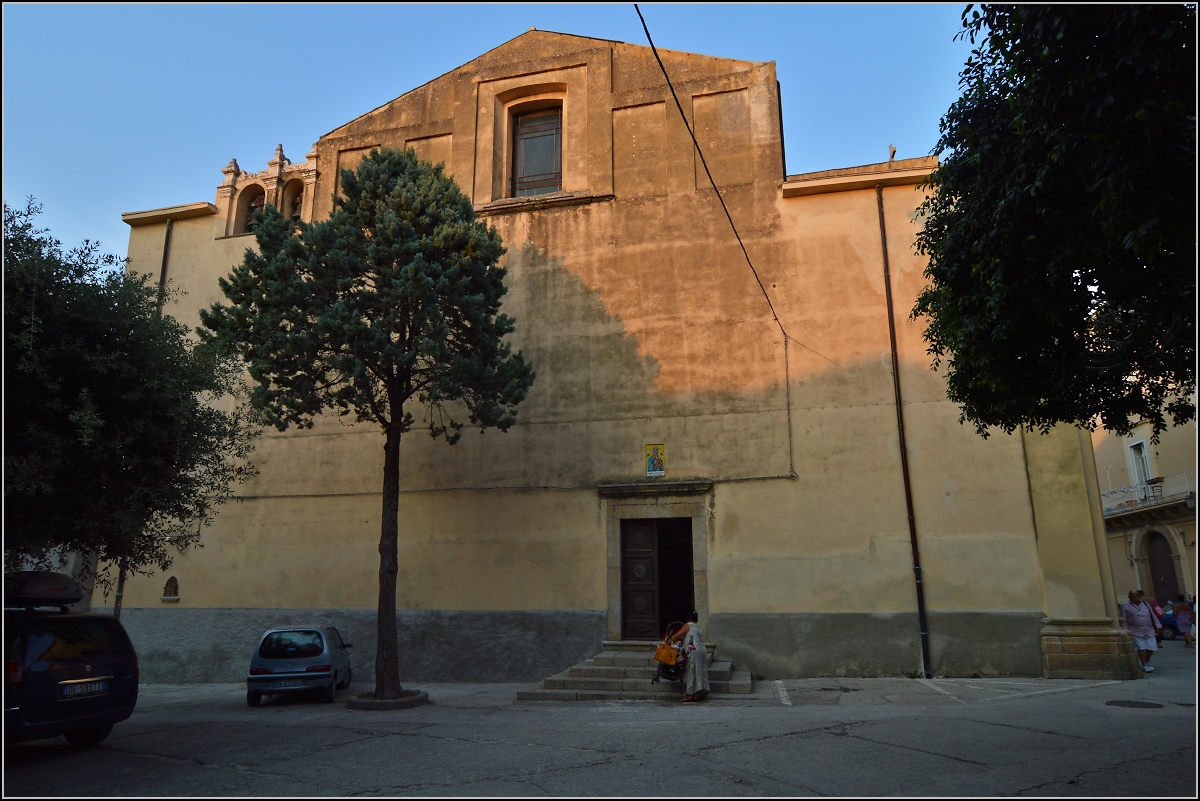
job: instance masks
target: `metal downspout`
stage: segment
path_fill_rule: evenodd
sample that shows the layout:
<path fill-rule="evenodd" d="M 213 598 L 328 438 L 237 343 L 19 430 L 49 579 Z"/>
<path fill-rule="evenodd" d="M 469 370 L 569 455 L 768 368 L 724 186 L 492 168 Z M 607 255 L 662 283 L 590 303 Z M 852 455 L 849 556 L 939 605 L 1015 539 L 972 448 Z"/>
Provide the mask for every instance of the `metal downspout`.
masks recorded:
<path fill-rule="evenodd" d="M 161 315 L 165 299 L 167 273 L 172 231 L 173 220 L 168 217 L 166 224 L 164 239 L 164 248 L 161 265 L 158 293 L 158 310 Z"/>
<path fill-rule="evenodd" d="M 876 192 L 884 271 L 884 280 L 888 320 L 898 437 L 914 575 L 917 599 L 922 655 L 922 667 L 926 678 L 932 678 L 926 608 L 910 479 L 900 385 L 897 342 L 890 274 L 890 268 L 881 185 L 876 184 Z"/>

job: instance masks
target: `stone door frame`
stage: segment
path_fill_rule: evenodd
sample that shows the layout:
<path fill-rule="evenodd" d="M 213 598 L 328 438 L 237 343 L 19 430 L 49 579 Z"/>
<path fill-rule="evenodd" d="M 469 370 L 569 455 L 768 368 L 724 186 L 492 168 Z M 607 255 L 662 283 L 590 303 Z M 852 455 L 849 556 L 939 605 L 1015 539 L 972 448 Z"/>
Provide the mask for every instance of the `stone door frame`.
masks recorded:
<path fill-rule="evenodd" d="M 708 503 L 712 500 L 713 483 L 709 481 L 683 481 L 600 486 L 599 490 L 607 532 L 607 636 L 610 641 L 621 641 L 622 600 L 621 583 L 621 537 L 622 521 L 636 519 L 691 518 L 693 581 L 696 609 L 701 620 L 707 622 L 709 615 L 709 598 L 707 576 L 707 546 L 710 534 Z"/>

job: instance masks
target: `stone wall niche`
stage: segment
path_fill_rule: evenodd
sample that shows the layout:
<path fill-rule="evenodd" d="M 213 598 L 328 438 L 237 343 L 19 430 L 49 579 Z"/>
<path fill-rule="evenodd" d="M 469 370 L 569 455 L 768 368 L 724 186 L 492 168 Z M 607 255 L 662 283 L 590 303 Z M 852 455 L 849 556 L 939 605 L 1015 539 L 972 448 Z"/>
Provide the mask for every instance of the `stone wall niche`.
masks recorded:
<path fill-rule="evenodd" d="M 587 66 L 578 66 L 516 77 L 480 82 L 477 104 L 476 156 L 477 170 L 474 183 L 473 203 L 486 203 L 510 197 L 513 137 L 512 119 L 515 114 L 556 106 L 562 107 L 562 192 L 583 192 L 588 190 Z"/>

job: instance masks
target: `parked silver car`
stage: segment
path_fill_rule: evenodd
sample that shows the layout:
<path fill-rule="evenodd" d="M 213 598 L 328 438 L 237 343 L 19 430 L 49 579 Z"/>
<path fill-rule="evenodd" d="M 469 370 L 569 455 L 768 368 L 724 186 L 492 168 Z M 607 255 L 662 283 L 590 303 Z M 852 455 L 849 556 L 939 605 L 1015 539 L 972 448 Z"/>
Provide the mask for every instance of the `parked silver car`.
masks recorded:
<path fill-rule="evenodd" d="M 258 706 L 263 695 L 285 694 L 301 692 L 318 692 L 323 702 L 333 702 L 335 690 L 349 686 L 352 676 L 348 650 L 353 645 L 344 642 L 336 629 L 326 623 L 306 626 L 272 629 L 264 633 L 251 659 L 247 681 L 247 704 L 252 707 Z"/>

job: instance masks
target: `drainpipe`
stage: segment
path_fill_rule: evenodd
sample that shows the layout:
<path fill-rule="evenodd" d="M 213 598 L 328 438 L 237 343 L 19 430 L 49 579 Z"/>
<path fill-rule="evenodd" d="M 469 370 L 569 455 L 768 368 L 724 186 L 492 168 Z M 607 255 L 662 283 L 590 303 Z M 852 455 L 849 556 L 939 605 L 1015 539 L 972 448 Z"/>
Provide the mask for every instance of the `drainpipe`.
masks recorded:
<path fill-rule="evenodd" d="M 167 217 L 164 240 L 164 247 L 161 265 L 158 295 L 158 311 L 160 315 L 165 301 L 166 281 L 171 240 L 173 219 Z"/>
<path fill-rule="evenodd" d="M 927 618 L 916 526 L 909 471 L 899 374 L 898 353 L 890 275 L 890 269 L 882 194 L 882 185 L 877 184 L 876 188 L 879 224 L 881 238 L 892 367 L 899 447 L 904 487 L 918 609 L 924 676 L 932 679 Z"/>

